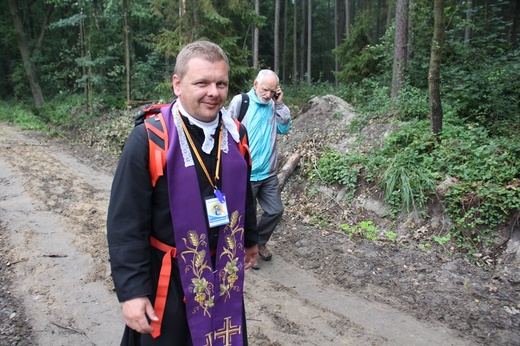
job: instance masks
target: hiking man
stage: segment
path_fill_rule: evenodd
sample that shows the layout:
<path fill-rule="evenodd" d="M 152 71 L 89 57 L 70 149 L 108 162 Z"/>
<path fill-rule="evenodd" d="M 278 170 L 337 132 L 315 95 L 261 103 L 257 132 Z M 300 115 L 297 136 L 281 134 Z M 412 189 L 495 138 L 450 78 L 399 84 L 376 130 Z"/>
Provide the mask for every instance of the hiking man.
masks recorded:
<path fill-rule="evenodd" d="M 242 122 L 248 130 L 249 144 L 253 162 L 251 177 L 254 199 L 258 201 L 263 213 L 258 223 L 259 241 L 258 245 L 259 255 L 263 260 L 268 261 L 272 258 L 272 254 L 266 245 L 273 233 L 282 216 L 284 210 L 281 198 L 281 193 L 276 173 L 278 153 L 276 147 L 277 133 L 284 134 L 289 133 L 291 122 L 291 117 L 289 108 L 283 102 L 284 93 L 279 84 L 279 79 L 275 72 L 265 69 L 260 71 L 254 81 L 253 88 L 246 94 L 249 98 L 249 105 Z M 243 95 L 237 95 L 231 100 L 228 110 L 233 118 L 238 118 L 242 104 Z M 252 268 L 259 269 L 259 265 L 257 264 Z"/>
<path fill-rule="evenodd" d="M 126 326 L 121 345 L 247 345 L 246 321 L 243 300 L 244 271 L 252 267 L 258 257 L 256 215 L 250 181 L 250 158 L 247 150 L 247 134 L 244 127 L 230 117 L 222 108 L 227 97 L 229 81 L 229 65 L 227 57 L 220 47 L 208 41 L 196 41 L 183 48 L 177 57 L 172 82 L 176 99 L 156 116 L 163 118 L 168 140 L 164 172 L 154 181 L 152 172 L 153 156 L 161 150 L 150 151 L 150 142 L 158 136 L 149 135 L 145 124 L 136 126 L 128 138 L 120 158 L 113 182 L 107 220 L 107 235 L 112 273 L 117 297 L 121 303 Z"/>

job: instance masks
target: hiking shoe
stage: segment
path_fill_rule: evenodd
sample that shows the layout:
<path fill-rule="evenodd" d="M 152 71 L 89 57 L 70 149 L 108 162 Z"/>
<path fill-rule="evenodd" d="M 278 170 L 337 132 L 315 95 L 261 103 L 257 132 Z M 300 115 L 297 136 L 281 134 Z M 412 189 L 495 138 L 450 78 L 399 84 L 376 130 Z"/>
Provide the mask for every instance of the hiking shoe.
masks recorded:
<path fill-rule="evenodd" d="M 272 254 L 267 248 L 265 245 L 259 245 L 258 248 L 259 255 L 264 261 L 268 261 L 271 260 L 272 256 Z"/>

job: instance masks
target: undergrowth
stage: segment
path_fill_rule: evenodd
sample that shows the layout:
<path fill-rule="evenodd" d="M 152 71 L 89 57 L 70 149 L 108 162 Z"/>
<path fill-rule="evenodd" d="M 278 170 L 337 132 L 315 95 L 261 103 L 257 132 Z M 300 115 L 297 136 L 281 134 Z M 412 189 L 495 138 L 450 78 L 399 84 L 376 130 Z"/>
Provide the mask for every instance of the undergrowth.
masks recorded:
<path fill-rule="evenodd" d="M 377 107 L 397 116 L 399 128 L 387 137 L 382 148 L 364 148 L 358 152 L 339 153 L 329 148 L 319 154 L 314 167 L 308 174 L 309 179 L 331 185 L 338 185 L 348 190 L 347 199 L 353 197 L 359 179 L 371 180 L 383 193 L 384 200 L 391 208 L 390 216 L 395 216 L 401 212 L 414 210 L 427 217 L 427 206 L 430 201 L 441 203 L 453 224 L 446 241 L 453 240 L 458 248 L 469 256 L 470 260 L 486 267 L 490 263 L 482 261 L 486 254 L 493 251 L 496 228 L 504 225 L 513 217 L 520 214 L 520 144 L 509 131 L 507 137 L 498 134 L 508 132 L 503 129 L 497 131 L 495 123 L 493 135 L 483 126 L 477 123 L 469 123 L 457 117 L 447 104 L 442 133 L 437 138 L 431 133 L 429 120 L 424 117 L 425 99 L 418 91 L 407 92 L 408 98 L 394 107 Z M 350 129 L 355 132 L 370 122 L 362 119 L 373 117 L 372 108 L 376 104 L 385 102 L 376 90 L 374 98 L 363 107 L 357 108 L 361 116 Z M 437 194 L 437 188 L 446 181 L 450 183 L 446 193 Z M 360 226 L 350 226 L 343 231 L 360 233 Z"/>

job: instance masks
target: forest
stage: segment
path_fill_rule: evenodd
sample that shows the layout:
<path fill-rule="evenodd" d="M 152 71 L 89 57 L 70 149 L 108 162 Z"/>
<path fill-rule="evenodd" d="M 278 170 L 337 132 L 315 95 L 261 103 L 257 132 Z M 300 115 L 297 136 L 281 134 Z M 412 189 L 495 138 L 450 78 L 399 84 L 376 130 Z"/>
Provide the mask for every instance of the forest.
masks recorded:
<path fill-rule="evenodd" d="M 65 129 L 81 129 L 86 123 L 152 102 L 168 102 L 172 100 L 171 79 L 176 55 L 184 45 L 194 40 L 207 39 L 220 45 L 229 56 L 231 68 L 229 97 L 249 89 L 258 69 L 268 68 L 277 72 L 286 95 L 284 99 L 295 115 L 313 97 L 330 94 L 338 96 L 356 108 L 359 118 L 349 131 L 356 131 L 375 120 L 399 125 L 382 148 L 368 148 L 356 153 L 340 153 L 324 148 L 313 163 L 303 169 L 309 178 L 354 189 L 360 179 L 381 188 L 393 215 L 406 210 L 418 210 L 426 217 L 426 206 L 434 199 L 440 199 L 454 225 L 441 239 L 450 239 L 477 264 L 491 265 L 492 261 L 482 262 L 483 253 L 497 253 L 494 229 L 505 225 L 513 229 L 520 227 L 520 52 L 518 42 L 520 19 L 520 0 L 200 0 L 6 0 L 0 4 L 0 120 L 23 128 L 47 131 L 55 136 Z M 132 124 L 120 129 L 113 124 L 98 130 L 116 144 L 107 145 L 107 150 L 117 151 Z M 448 179 L 455 183 L 440 197 L 436 192 L 436 186 Z"/>

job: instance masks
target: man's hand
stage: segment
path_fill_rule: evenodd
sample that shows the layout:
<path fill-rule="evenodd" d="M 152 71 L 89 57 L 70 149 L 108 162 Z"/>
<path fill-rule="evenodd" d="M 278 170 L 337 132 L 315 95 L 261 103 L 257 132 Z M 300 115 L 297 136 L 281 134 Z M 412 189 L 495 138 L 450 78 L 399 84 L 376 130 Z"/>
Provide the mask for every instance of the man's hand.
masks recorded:
<path fill-rule="evenodd" d="M 245 264 L 245 270 L 252 268 L 252 266 L 256 263 L 258 256 L 258 247 L 256 244 L 255 246 L 248 248 L 245 249 L 245 256 L 244 260 Z"/>
<path fill-rule="evenodd" d="M 278 86 L 276 90 L 276 94 L 278 94 L 278 96 L 275 100 L 274 98 L 275 103 L 279 103 L 283 102 L 283 97 L 284 93 L 280 86 Z"/>
<path fill-rule="evenodd" d="M 147 297 L 139 297 L 126 301 L 122 303 L 122 308 L 124 316 L 125 321 L 128 327 L 140 333 L 145 334 L 151 333 L 154 329 L 150 325 L 146 317 L 147 316 L 152 320 L 157 321 L 158 317 L 156 316 L 152 305 Z"/>

